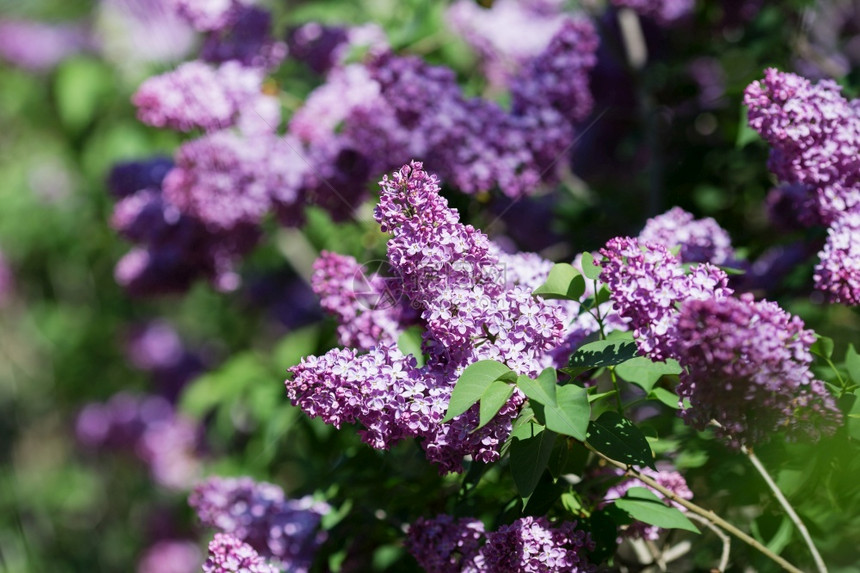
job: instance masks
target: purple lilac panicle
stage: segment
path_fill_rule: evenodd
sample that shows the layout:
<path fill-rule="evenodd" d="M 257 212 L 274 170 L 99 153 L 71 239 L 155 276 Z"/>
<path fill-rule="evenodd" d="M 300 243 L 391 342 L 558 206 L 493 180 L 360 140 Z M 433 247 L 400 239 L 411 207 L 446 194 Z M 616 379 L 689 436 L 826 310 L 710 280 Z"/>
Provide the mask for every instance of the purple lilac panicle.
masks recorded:
<path fill-rule="evenodd" d="M 0 57 L 13 64 L 29 70 L 45 71 L 54 67 L 66 58 L 90 48 L 92 43 L 84 26 L 77 23 L 55 24 L 22 20 L 0 20 Z"/>
<path fill-rule="evenodd" d="M 841 94 L 841 87 L 832 80 L 823 80 L 815 84 L 802 77 L 771 68 L 766 70 L 764 79 L 752 83 L 745 91 L 744 102 L 749 109 L 749 123 L 772 147 L 769 166 L 782 183 L 806 188 L 806 193 L 818 199 L 818 214 L 825 224 L 831 223 L 844 212 L 860 208 L 860 115 L 856 101 L 849 102 Z"/>
<path fill-rule="evenodd" d="M 203 559 L 196 543 L 190 541 L 168 540 L 162 540 L 147 549 L 138 564 L 137 573 L 189 573 L 199 570 Z"/>
<path fill-rule="evenodd" d="M 182 64 L 173 71 L 147 79 L 134 94 L 132 101 L 138 109 L 138 118 L 144 123 L 157 127 L 166 127 L 183 131 L 199 128 L 209 131 L 221 129 L 235 124 L 243 111 L 267 104 L 257 101 L 271 97 L 262 94 L 263 70 L 256 68 L 249 68 L 236 61 L 228 61 L 215 68 L 203 62 L 191 61 Z M 277 128 L 277 122 L 273 123 L 271 130 Z"/>
<path fill-rule="evenodd" d="M 271 13 L 258 7 L 243 6 L 237 9 L 234 22 L 232 26 L 210 33 L 201 49 L 201 59 L 208 62 L 221 63 L 233 60 L 247 67 L 271 70 L 277 68 L 288 52 L 285 42 L 274 41 L 271 35 Z"/>
<path fill-rule="evenodd" d="M 815 338 L 813 331 L 805 329 L 800 319 L 787 313 L 774 303 L 766 301 L 754 301 L 751 295 L 745 294 L 738 298 L 688 300 L 682 306 L 677 325 L 678 358 L 684 368 L 677 390 L 680 397 L 689 399 L 690 407 L 681 411 L 681 417 L 698 429 L 703 429 L 714 419 L 719 425 L 715 431 L 734 446 L 751 445 L 768 440 L 775 431 L 784 430 L 792 439 L 805 438 L 814 440 L 835 430 L 842 416 L 821 380 L 815 379 L 810 369 L 812 358 L 809 349 Z"/>
<path fill-rule="evenodd" d="M 259 238 L 259 231 L 252 225 L 240 225 L 228 230 L 209 230 L 199 219 L 181 213 L 177 207 L 166 200 L 159 189 L 143 189 L 116 204 L 111 223 L 123 236 L 140 245 L 126 254 L 117 264 L 115 272 L 116 281 L 134 296 L 145 296 L 184 291 L 200 276 L 208 278 L 217 289 L 229 291 L 237 288 L 239 280 L 233 269 L 237 259 L 252 249 Z"/>
<path fill-rule="evenodd" d="M 272 560 L 290 571 L 306 573 L 312 562 L 317 548 L 325 540 L 325 533 L 319 529 L 321 517 L 331 509 L 327 504 L 314 501 L 310 498 L 287 499 L 279 486 L 263 482 L 256 482 L 250 478 L 228 478 L 212 477 L 196 486 L 189 497 L 189 503 L 196 511 L 202 523 L 245 542 L 263 557 Z"/>
<path fill-rule="evenodd" d="M 292 207 L 301 200 L 300 190 L 307 168 L 299 153 L 301 147 L 295 139 L 269 134 L 261 134 L 245 137 L 229 132 L 216 132 L 184 144 L 177 153 L 176 166 L 166 177 L 163 184 L 165 199 L 185 213 L 196 217 L 213 230 L 230 230 L 243 224 L 255 226 L 273 206 Z"/>
<path fill-rule="evenodd" d="M 636 239 L 619 237 L 610 240 L 600 252 L 602 256 L 600 280 L 608 286 L 619 315 L 630 320 L 640 353 L 658 361 L 677 357 L 677 334 L 675 330 L 678 314 L 677 303 L 687 300 L 729 297 L 732 291 L 727 288 L 727 276 L 723 271 L 707 263 L 692 266 L 688 275 L 683 269 L 680 259 L 661 244 L 643 242 Z"/>
<path fill-rule="evenodd" d="M 481 549 L 484 571 L 496 573 L 552 573 L 563 571 L 574 573 L 595 571 L 594 567 L 588 562 L 584 553 L 594 546 L 588 534 L 576 528 L 576 522 L 565 522 L 554 526 L 544 517 L 525 517 L 519 519 L 510 525 L 500 527 L 497 531 L 488 533 L 486 545 Z"/>
<path fill-rule="evenodd" d="M 693 10 L 695 4 L 695 0 L 611 0 L 612 4 L 620 8 L 630 8 L 642 16 L 652 18 L 661 25 L 669 25 L 689 15 Z"/>
<path fill-rule="evenodd" d="M 519 373 L 536 375 L 553 361 L 548 351 L 562 343 L 562 308 L 531 297 L 531 289 L 519 284 L 508 287 L 495 247 L 480 231 L 459 222 L 458 215 L 439 194 L 438 178 L 425 172 L 421 163 L 414 162 L 382 180 L 381 198 L 374 215 L 384 231 L 392 235 L 388 243 L 388 264 L 394 274 L 386 282 L 386 287 L 419 315 L 417 322 L 424 327 L 424 351 L 430 356 L 426 366 L 416 369 L 414 357 L 404 355 L 390 342 L 380 344 L 361 356 L 351 349 L 333 350 L 321 357 L 308 357 L 290 371 L 294 377 L 286 382 L 289 399 L 312 416 L 319 416 L 329 424 L 361 423 L 363 440 L 379 450 L 407 437 L 419 437 L 429 460 L 439 464 L 441 471 L 460 471 L 464 454 L 488 463 L 498 459 L 498 449 L 510 430 L 510 425 L 525 397 L 517 391 L 490 424 L 475 433 L 479 413 L 475 407 L 447 424 L 440 424 L 457 377 L 467 365 L 482 359 L 500 360 Z M 345 332 L 367 329 L 353 308 L 356 292 L 343 282 L 342 271 L 329 265 L 346 261 L 328 256 L 321 264 L 315 288 L 330 298 L 324 302 L 345 321 Z"/>
<path fill-rule="evenodd" d="M 832 301 L 853 306 L 860 306 L 860 211 L 846 214 L 834 222 L 828 230 L 828 238 L 823 250 L 819 253 L 820 261 L 815 270 L 814 281 L 817 288 L 827 293 Z"/>
<path fill-rule="evenodd" d="M 250 545 L 231 535 L 227 534 L 217 533 L 209 544 L 208 549 L 208 556 L 202 568 L 203 573 L 280 573 L 281 569 L 266 562 Z"/>
<path fill-rule="evenodd" d="M 189 23 L 196 30 L 202 32 L 218 31 L 230 26 L 235 22 L 239 9 L 245 5 L 252 4 L 254 0 L 170 0 L 172 9 Z"/>
<path fill-rule="evenodd" d="M 526 63 L 544 50 L 561 25 L 564 18 L 554 6 L 549 10 L 535 2 L 525 2 L 517 0 L 497 0 L 488 10 L 469 0 L 458 0 L 447 9 L 447 18 L 453 30 L 465 39 L 479 55 L 485 75 L 492 86 L 499 88 L 507 86 L 511 79 Z"/>
<path fill-rule="evenodd" d="M 200 441 L 197 425 L 177 414 L 173 407 L 165 398 L 158 396 L 136 396 L 124 393 L 113 396 L 106 404 L 90 403 L 79 413 L 76 424 L 77 437 L 82 444 L 95 449 L 107 449 L 132 451 L 149 466 L 150 472 L 157 483 L 170 489 L 183 489 L 193 483 L 200 471 Z"/>
<path fill-rule="evenodd" d="M 693 215 L 678 207 L 674 207 L 662 215 L 649 219 L 638 237 L 640 241 L 648 243 L 658 243 L 670 249 L 680 247 L 679 257 L 682 263 L 702 263 L 707 262 L 717 266 L 731 264 L 734 258 L 734 254 L 728 233 L 712 218 L 695 220 Z"/>
<path fill-rule="evenodd" d="M 480 570 L 475 562 L 485 537 L 484 525 L 481 521 L 473 518 L 457 518 L 443 514 L 431 519 L 420 518 L 410 525 L 405 543 L 407 549 L 427 573 L 460 573 Z"/>
<path fill-rule="evenodd" d="M 414 318 L 414 311 L 403 305 L 399 286 L 395 281 L 377 274 L 369 274 L 374 270 L 366 265 L 361 265 L 352 257 L 323 251 L 313 266 L 314 272 L 311 279 L 311 286 L 320 299 L 322 309 L 335 316 L 338 321 L 338 338 L 341 345 L 364 350 L 368 350 L 376 346 L 395 344 L 404 327 Z"/>

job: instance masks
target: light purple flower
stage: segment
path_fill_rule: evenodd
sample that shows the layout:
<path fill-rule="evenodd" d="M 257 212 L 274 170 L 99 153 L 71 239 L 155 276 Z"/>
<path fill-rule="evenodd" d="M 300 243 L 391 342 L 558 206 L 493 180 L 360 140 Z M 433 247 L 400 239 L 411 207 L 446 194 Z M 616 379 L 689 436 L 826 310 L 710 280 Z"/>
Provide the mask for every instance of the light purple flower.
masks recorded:
<path fill-rule="evenodd" d="M 362 438 L 374 448 L 383 449 L 404 438 L 419 437 L 428 459 L 445 471 L 460 471 L 464 454 L 485 462 L 495 461 L 524 397 L 518 390 L 488 425 L 474 433 L 479 416 L 476 407 L 446 424 L 441 424 L 456 379 L 466 366 L 480 359 L 497 359 L 519 373 L 536 375 L 553 361 L 549 352 L 563 342 L 563 308 L 531 296 L 534 277 L 512 277 L 509 285 L 497 249 L 480 231 L 459 222 L 459 216 L 439 194 L 438 179 L 424 171 L 421 163 L 415 162 L 382 179 L 381 200 L 374 213 L 383 230 L 391 235 L 387 244 L 389 277 L 374 277 L 365 285 L 348 284 L 360 269 L 353 260 L 326 253 L 318 264 L 314 288 L 323 295 L 323 304 L 342 319 L 341 334 L 364 348 L 377 341 L 367 354 L 360 355 L 351 349 L 335 349 L 321 357 L 308 357 L 291 370 L 293 377 L 285 383 L 291 401 L 308 413 L 338 427 L 345 423 L 360 423 Z M 403 355 L 393 344 L 394 333 L 405 324 L 414 321 L 424 328 L 423 350 L 429 357 L 426 366 L 417 369 L 415 358 Z M 384 293 L 400 307 L 363 309 L 357 307 L 369 303 L 368 292 L 373 299 Z M 549 262 L 529 261 L 545 270 Z"/>
<path fill-rule="evenodd" d="M 816 84 L 796 75 L 768 68 L 763 80 L 753 82 L 745 91 L 744 102 L 749 109 L 749 123 L 772 147 L 769 166 L 783 184 L 799 186 L 818 201 L 817 213 L 826 225 L 834 221 L 843 213 L 860 208 L 860 118 L 857 100 L 849 101 L 842 96 L 840 86 L 831 80 L 823 80 Z"/>
<path fill-rule="evenodd" d="M 588 534 L 581 530 L 576 529 L 576 522 L 564 522 L 554 526 L 544 517 L 523 517 L 509 525 L 500 527 L 497 531 L 488 533 L 486 545 L 481 550 L 483 565 L 482 571 L 497 573 L 552 573 L 563 571 L 574 573 L 595 571 L 595 567 L 588 563 L 585 553 L 594 547 Z"/>
<path fill-rule="evenodd" d="M 415 320 L 415 313 L 402 304 L 403 300 L 398 282 L 378 273 L 383 270 L 381 261 L 362 266 L 352 257 L 323 251 L 315 263 L 311 286 L 320 299 L 322 309 L 335 316 L 338 321 L 338 338 L 341 345 L 364 350 L 377 346 L 394 344 L 406 326 Z"/>
<path fill-rule="evenodd" d="M 406 547 L 422 568 L 428 573 L 461 573 L 480 570 L 475 562 L 485 537 L 484 524 L 479 520 L 472 518 L 457 519 L 448 515 L 442 514 L 432 519 L 419 518 L 410 525 L 405 543 Z"/>
<path fill-rule="evenodd" d="M 138 564 L 137 573 L 194 573 L 199 572 L 203 557 L 196 543 L 190 541 L 170 540 L 162 540 L 148 548 Z"/>
<path fill-rule="evenodd" d="M 212 477 L 195 487 L 189 497 L 189 503 L 204 525 L 214 528 L 244 542 L 263 557 L 290 571 L 306 573 L 310 567 L 317 549 L 325 538 L 325 532 L 319 529 L 321 517 L 330 511 L 330 507 L 309 497 L 298 499 L 287 499 L 279 486 L 264 482 L 256 482 L 249 477 L 235 478 Z"/>
<path fill-rule="evenodd" d="M 557 4 L 548 10 L 544 3 L 509 0 L 497 0 L 488 10 L 469 0 L 458 0 L 447 9 L 447 19 L 454 31 L 468 42 L 481 58 L 484 73 L 491 85 L 499 88 L 507 86 L 523 65 L 542 52 L 559 29 L 564 19 Z"/>
<path fill-rule="evenodd" d="M 623 7 L 630 8 L 642 16 L 652 18 L 662 25 L 670 25 L 679 20 L 689 15 L 693 10 L 695 4 L 695 0 L 611 0 L 612 4 L 619 8 Z"/>
<path fill-rule="evenodd" d="M 28 69 L 38 71 L 49 70 L 65 59 L 83 51 L 90 49 L 91 41 L 84 26 L 78 23 L 52 24 L 34 21 L 5 19 L 0 21 L 0 57 L 15 65 Z"/>
<path fill-rule="evenodd" d="M 776 432 L 785 431 L 789 438 L 815 440 L 836 430 L 842 415 L 822 382 L 816 379 L 810 369 L 812 358 L 809 349 L 815 338 L 813 331 L 804 329 L 804 324 L 798 317 L 790 315 L 773 302 L 753 300 L 751 295 L 745 294 L 738 298 L 687 300 L 682 304 L 676 330 L 677 357 L 683 369 L 677 391 L 681 398 L 689 400 L 690 406 L 681 411 L 681 416 L 696 429 L 703 429 L 714 419 L 718 424 L 715 431 L 734 446 L 755 444 L 768 440 Z"/>
<path fill-rule="evenodd" d="M 647 243 L 658 243 L 670 249 L 680 247 L 679 257 L 682 263 L 702 263 L 706 262 L 719 266 L 730 264 L 735 258 L 728 233 L 712 218 L 695 220 L 693 215 L 678 207 L 674 207 L 662 215 L 649 219 L 637 239 Z"/>
<path fill-rule="evenodd" d="M 618 313 L 630 321 L 640 353 L 658 361 L 677 356 L 677 335 L 675 328 L 678 318 L 677 304 L 689 300 L 729 297 L 732 291 L 726 287 L 727 277 L 724 272 L 708 263 L 695 265 L 686 274 L 679 258 L 661 244 L 642 242 L 636 239 L 619 237 L 610 240 L 600 252 L 602 256 L 600 280 L 607 285 Z"/>
<path fill-rule="evenodd" d="M 173 9 L 198 31 L 203 32 L 219 31 L 233 24 L 241 7 L 252 4 L 254 0 L 170 0 Z"/>
<path fill-rule="evenodd" d="M 203 573 L 280 573 L 281 569 L 269 563 L 262 557 L 248 544 L 229 534 L 217 533 L 214 538 L 209 544 L 208 551 L 208 556 L 202 568 Z"/>
<path fill-rule="evenodd" d="M 138 109 L 138 118 L 144 123 L 158 127 L 168 127 L 183 131 L 199 128 L 209 131 L 221 129 L 236 124 L 242 115 L 263 111 L 269 131 L 274 131 L 280 121 L 277 105 L 272 112 L 272 97 L 262 94 L 263 69 L 244 67 L 237 61 L 228 61 L 215 68 L 201 61 L 191 61 L 182 64 L 173 71 L 147 79 L 133 96 L 132 101 Z"/>
<path fill-rule="evenodd" d="M 190 486 L 199 474 L 201 463 L 200 449 L 201 443 L 197 425 L 176 413 L 173 407 L 165 398 L 158 396 L 137 396 L 119 392 L 106 403 L 92 403 L 83 408 L 77 417 L 76 430 L 78 441 L 91 448 L 121 450 L 133 452 L 148 465 L 153 478 L 159 485 L 171 489 L 184 489 Z"/>
<path fill-rule="evenodd" d="M 824 248 L 819 254 L 820 261 L 815 270 L 814 280 L 816 288 L 827 293 L 832 301 L 854 306 L 860 306 L 860 211 L 845 214 L 834 222 L 828 230 L 828 238 Z"/>
<path fill-rule="evenodd" d="M 163 183 L 165 199 L 184 213 L 199 219 L 211 230 L 229 230 L 243 224 L 256 225 L 273 206 L 280 205 L 288 208 L 300 201 L 300 189 L 308 166 L 301 157 L 302 147 L 293 139 L 272 134 L 260 134 L 244 137 L 234 133 L 224 131 L 210 134 L 184 144 L 176 154 L 176 167 L 168 173 Z"/>

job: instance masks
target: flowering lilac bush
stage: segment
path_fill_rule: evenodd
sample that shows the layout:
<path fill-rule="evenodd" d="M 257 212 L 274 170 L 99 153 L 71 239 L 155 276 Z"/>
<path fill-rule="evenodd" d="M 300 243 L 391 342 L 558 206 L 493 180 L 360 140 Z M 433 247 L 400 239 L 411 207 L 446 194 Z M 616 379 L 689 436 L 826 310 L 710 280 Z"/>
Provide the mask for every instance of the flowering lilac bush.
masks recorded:
<path fill-rule="evenodd" d="M 777 571 L 854 571 L 860 538 L 858 292 L 858 88 L 852 3 L 523 0 L 381 3 L 369 0 L 286 3 L 267 0 L 101 0 L 85 3 L 45 1 L 15 5 L 0 17 L 0 325 L 0 534 L 4 567 L 10 571 L 331 572 Z"/>

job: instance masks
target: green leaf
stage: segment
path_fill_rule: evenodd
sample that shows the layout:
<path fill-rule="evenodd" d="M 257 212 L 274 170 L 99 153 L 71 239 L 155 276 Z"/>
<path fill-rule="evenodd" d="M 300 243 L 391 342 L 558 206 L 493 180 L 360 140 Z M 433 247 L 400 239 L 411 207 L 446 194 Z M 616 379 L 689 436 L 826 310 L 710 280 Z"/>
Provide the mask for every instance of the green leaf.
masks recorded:
<path fill-rule="evenodd" d="M 852 382 L 856 384 L 860 384 L 860 355 L 856 351 L 853 344 L 849 344 L 845 358 L 845 367 Z"/>
<path fill-rule="evenodd" d="M 493 360 L 482 360 L 467 366 L 457 381 L 452 393 L 447 413 L 441 422 L 444 423 L 465 412 L 480 399 L 483 394 L 494 381 L 505 378 L 511 379 L 513 372 L 505 365 Z"/>
<path fill-rule="evenodd" d="M 746 106 L 741 106 L 741 117 L 738 123 L 738 131 L 736 139 L 735 146 L 738 149 L 742 148 L 752 142 L 760 139 L 760 134 L 750 127 L 748 121 Z"/>
<path fill-rule="evenodd" d="M 539 481 L 532 494 L 526 500 L 522 511 L 523 515 L 538 516 L 546 515 L 557 502 L 561 494 L 569 488 L 569 484 L 563 480 L 555 481 L 549 473 L 544 472 L 541 476 Z"/>
<path fill-rule="evenodd" d="M 556 439 L 556 434 L 550 431 L 543 431 L 535 437 L 524 440 L 514 440 L 510 449 L 510 464 L 513 477 L 519 495 L 524 498 L 532 494 L 540 479 L 546 467 Z"/>
<path fill-rule="evenodd" d="M 679 396 L 672 392 L 663 388 L 658 387 L 651 390 L 648 395 L 648 398 L 657 400 L 669 407 L 675 409 L 680 409 L 679 402 Z"/>
<path fill-rule="evenodd" d="M 577 301 L 583 294 L 585 290 L 585 281 L 581 274 L 571 265 L 567 263 L 557 263 L 552 268 L 549 273 L 547 280 L 531 294 L 535 295 L 539 295 L 546 299 L 560 299 Z"/>
<path fill-rule="evenodd" d="M 598 451 L 613 459 L 629 465 L 647 466 L 655 469 L 653 457 L 650 446 L 644 434 L 630 421 L 614 411 L 606 411 L 588 425 L 587 442 Z"/>
<path fill-rule="evenodd" d="M 573 369 L 579 369 L 583 370 L 621 364 L 636 356 L 636 346 L 634 342 L 626 340 L 600 340 L 583 345 L 570 357 L 569 366 Z"/>
<path fill-rule="evenodd" d="M 855 398 L 851 408 L 848 413 L 846 423 L 849 435 L 856 440 L 860 440 L 860 399 Z"/>
<path fill-rule="evenodd" d="M 416 360 L 416 366 L 423 367 L 425 360 L 421 346 L 423 329 L 418 326 L 412 326 L 401 333 L 397 341 L 397 348 L 405 355 L 412 355 Z"/>
<path fill-rule="evenodd" d="M 480 415 L 479 424 L 475 429 L 479 429 L 486 425 L 498 412 L 514 391 L 514 387 L 508 383 L 501 380 L 494 380 L 480 398 L 479 415 Z"/>
<path fill-rule="evenodd" d="M 57 110 L 61 120 L 66 127 L 73 131 L 79 131 L 88 125 L 95 117 L 111 86 L 112 81 L 109 70 L 96 60 L 87 58 L 74 58 L 68 60 L 61 65 L 56 74 L 55 87 Z"/>
<path fill-rule="evenodd" d="M 588 399 L 589 403 L 593 403 L 603 398 L 615 395 L 618 392 L 615 390 L 611 390 L 606 392 L 595 394 L 589 394 Z"/>
<path fill-rule="evenodd" d="M 645 357 L 638 356 L 617 365 L 616 372 L 620 377 L 627 381 L 637 385 L 647 392 L 650 392 L 653 387 L 662 376 L 667 375 L 679 374 L 682 370 L 679 364 L 675 359 L 670 359 L 665 362 L 655 362 Z"/>
<path fill-rule="evenodd" d="M 539 404 L 546 405 L 556 403 L 556 388 L 557 377 L 554 368 L 547 368 L 542 371 L 536 380 L 529 377 L 522 375 L 517 378 L 517 386 L 529 399 Z"/>
<path fill-rule="evenodd" d="M 547 428 L 558 433 L 576 438 L 581 441 L 585 439 L 590 417 L 590 407 L 586 390 L 576 385 L 565 385 L 557 388 L 557 404 L 544 405 L 544 414 Z"/>
<path fill-rule="evenodd" d="M 681 529 L 693 532 L 700 533 L 699 529 L 678 509 L 667 505 L 651 491 L 643 487 L 633 487 L 627 491 L 623 497 L 615 500 L 615 506 L 629 514 L 633 518 L 639 521 L 666 529 Z"/>
<path fill-rule="evenodd" d="M 277 342 L 272 352 L 272 361 L 279 374 L 288 368 L 298 364 L 303 357 L 313 354 L 317 347 L 319 336 L 319 329 L 316 325 L 306 327 L 293 331 L 285 336 Z"/>
<path fill-rule="evenodd" d="M 834 347 L 834 343 L 832 339 L 821 335 L 816 335 L 817 337 L 816 341 L 811 345 L 810 350 L 812 353 L 827 359 L 831 358 Z"/>
<path fill-rule="evenodd" d="M 588 251 L 582 253 L 581 261 L 582 273 L 587 279 L 594 280 L 598 280 L 601 270 L 601 269 L 595 262 L 593 255 Z"/>

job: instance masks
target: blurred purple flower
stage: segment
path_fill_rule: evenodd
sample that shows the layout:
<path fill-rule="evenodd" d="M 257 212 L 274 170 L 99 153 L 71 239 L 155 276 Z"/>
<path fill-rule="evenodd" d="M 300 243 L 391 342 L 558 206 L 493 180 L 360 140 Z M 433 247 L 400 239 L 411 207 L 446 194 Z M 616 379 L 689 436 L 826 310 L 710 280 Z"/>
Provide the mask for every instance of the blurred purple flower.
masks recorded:
<path fill-rule="evenodd" d="M 204 558 L 196 543 L 190 541 L 170 540 L 163 540 L 156 543 L 147 549 L 138 564 L 137 573 L 198 573 Z"/>
<path fill-rule="evenodd" d="M 263 557 L 269 559 L 291 572 L 306 573 L 312 564 L 317 548 L 325 539 L 326 533 L 320 529 L 321 517 L 330 511 L 330 507 L 322 502 L 316 502 L 311 498 L 287 499 L 279 486 L 264 482 L 256 482 L 249 477 L 235 478 L 211 477 L 195 487 L 189 497 L 189 503 L 203 523 L 246 543 Z"/>
<path fill-rule="evenodd" d="M 29 70 L 40 71 L 49 70 L 65 59 L 74 55 L 92 49 L 92 43 L 86 27 L 79 23 L 51 23 L 21 20 L 12 20 L 2 19 L 0 23 L 0 57 L 13 64 Z"/>

